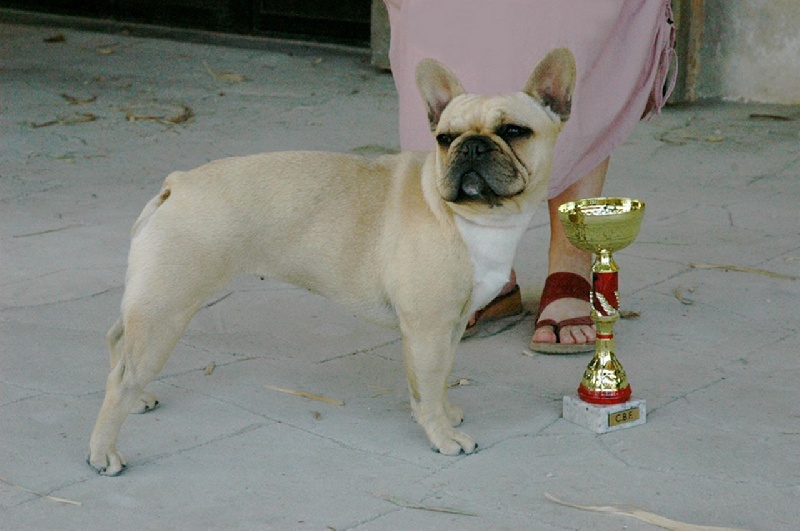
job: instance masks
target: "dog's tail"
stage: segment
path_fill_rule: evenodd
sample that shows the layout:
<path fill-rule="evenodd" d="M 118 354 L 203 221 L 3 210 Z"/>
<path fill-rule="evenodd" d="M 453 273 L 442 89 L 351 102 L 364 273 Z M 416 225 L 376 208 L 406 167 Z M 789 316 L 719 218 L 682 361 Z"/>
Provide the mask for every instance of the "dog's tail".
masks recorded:
<path fill-rule="evenodd" d="M 175 172 L 167 177 L 159 194 L 150 200 L 145 206 L 132 228 L 131 234 L 132 238 L 136 236 L 155 212 L 171 195 L 171 178 L 181 172 Z"/>

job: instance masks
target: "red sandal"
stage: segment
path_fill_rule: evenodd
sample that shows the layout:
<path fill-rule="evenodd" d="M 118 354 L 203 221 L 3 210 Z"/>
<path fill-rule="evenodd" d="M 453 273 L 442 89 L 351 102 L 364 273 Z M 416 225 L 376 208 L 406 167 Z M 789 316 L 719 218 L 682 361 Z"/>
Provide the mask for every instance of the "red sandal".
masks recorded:
<path fill-rule="evenodd" d="M 510 318 L 522 314 L 523 308 L 520 289 L 516 284 L 513 289 L 507 293 L 499 295 L 482 309 L 475 312 L 474 317 L 475 321 L 470 325 L 468 325 L 461 339 L 466 339 L 475 336 L 480 332 L 482 337 L 485 335 L 493 335 L 509 327 L 509 323 L 504 322 Z M 499 326 L 486 326 L 495 324 Z"/>
<path fill-rule="evenodd" d="M 556 272 L 547 277 L 536 316 L 540 316 L 542 312 L 550 303 L 563 298 L 576 298 L 587 302 L 587 312 L 592 288 L 590 283 L 580 275 L 569 272 Z M 546 354 L 568 354 L 594 351 L 596 343 L 592 342 L 582 344 L 570 344 L 538 342 L 531 341 L 529 349 Z M 544 319 L 536 323 L 534 332 L 542 327 L 549 326 L 553 327 L 555 335 L 558 339 L 561 328 L 567 326 L 590 325 L 594 324 L 590 316 L 571 318 L 557 322 L 552 319 Z"/>

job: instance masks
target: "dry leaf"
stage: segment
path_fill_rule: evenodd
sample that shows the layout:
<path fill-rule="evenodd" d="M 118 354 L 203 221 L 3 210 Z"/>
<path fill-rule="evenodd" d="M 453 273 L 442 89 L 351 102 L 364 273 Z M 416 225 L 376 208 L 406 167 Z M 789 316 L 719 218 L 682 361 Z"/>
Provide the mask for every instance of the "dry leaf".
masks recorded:
<path fill-rule="evenodd" d="M 324 396 L 297 390 L 288 389 L 269 385 L 265 385 L 265 387 L 272 390 L 289 394 L 322 402 L 338 406 L 344 406 L 345 404 L 340 400 Z"/>
<path fill-rule="evenodd" d="M 190 107 L 183 105 L 182 108 L 182 112 L 176 115 L 167 117 L 166 120 L 168 122 L 174 124 L 182 123 L 187 121 L 194 116 L 194 112 Z"/>
<path fill-rule="evenodd" d="M 719 269 L 727 271 L 731 271 L 756 274 L 764 275 L 769 277 L 790 280 L 798 280 L 797 276 L 786 275 L 768 270 L 735 265 L 714 264 L 698 263 L 690 263 L 689 266 L 698 269 Z"/>
<path fill-rule="evenodd" d="M 0 477 L 0 482 L 12 487 L 17 488 L 24 491 L 35 495 L 42 498 L 59 503 L 74 505 L 79 507 L 82 506 L 81 502 L 74 501 L 62 498 L 46 495 L 19 485 L 13 483 L 9 481 L 2 477 Z"/>
<path fill-rule="evenodd" d="M 215 362 L 211 361 L 205 368 L 204 373 L 207 377 L 208 376 L 212 375 L 216 367 Z"/>
<path fill-rule="evenodd" d="M 245 76 L 237 73 L 226 70 L 214 71 L 204 59 L 203 63 L 209 75 L 214 78 L 225 82 L 232 83 L 243 82 L 247 80 Z"/>
<path fill-rule="evenodd" d="M 106 45 L 98 46 L 96 49 L 96 53 L 100 55 L 111 55 L 116 52 L 116 50 L 120 43 L 112 43 Z"/>
<path fill-rule="evenodd" d="M 393 392 L 393 388 L 373 385 L 368 385 L 368 388 L 374 393 L 369 398 L 375 398 L 380 396 L 384 396 L 388 395 Z"/>
<path fill-rule="evenodd" d="M 636 519 L 656 526 L 675 531 L 742 531 L 744 530 L 730 528 L 709 526 L 702 526 L 690 524 L 669 519 L 656 514 L 639 509 L 633 508 L 620 508 L 613 506 L 583 506 L 563 501 L 545 492 L 544 496 L 548 499 L 560 505 L 586 511 L 596 512 L 620 515 L 632 517 Z"/>
<path fill-rule="evenodd" d="M 690 305 L 694 304 L 694 300 L 683 297 L 682 292 L 682 286 L 678 286 L 674 291 L 675 298 L 679 301 L 685 305 Z M 688 291 L 692 292 L 693 290 L 691 287 Z"/>
<path fill-rule="evenodd" d="M 92 113 L 78 113 L 61 119 L 59 123 L 63 125 L 74 125 L 82 123 L 92 122 L 96 120 L 97 116 Z"/>
<path fill-rule="evenodd" d="M 73 125 L 95 121 L 98 117 L 92 113 L 77 113 L 72 115 L 60 117 L 55 120 L 37 123 L 30 123 L 31 127 L 36 128 L 40 128 L 55 125 Z"/>
<path fill-rule="evenodd" d="M 623 319 L 627 319 L 631 320 L 640 318 L 641 317 L 641 313 L 633 310 L 619 310 L 620 318 Z"/>
<path fill-rule="evenodd" d="M 471 385 L 472 381 L 468 378 L 458 378 L 460 379 L 454 381 L 447 386 L 451 388 Z"/>
<path fill-rule="evenodd" d="M 794 119 L 789 116 L 776 114 L 766 113 L 752 113 L 748 116 L 751 119 L 770 120 L 783 121 L 790 121 Z"/>
<path fill-rule="evenodd" d="M 39 128 L 46 127 L 59 124 L 59 120 L 49 120 L 51 121 L 37 123 L 31 122 L 30 125 L 33 128 Z"/>
<path fill-rule="evenodd" d="M 169 125 L 179 124 L 187 121 L 194 116 L 193 110 L 189 107 L 185 105 L 143 105 L 128 107 L 126 111 L 126 119 L 133 122 L 140 121 L 149 121 Z"/>
<path fill-rule="evenodd" d="M 74 105 L 81 105 L 91 103 L 97 100 L 97 96 L 93 94 L 86 98 L 82 98 L 74 96 L 65 93 L 61 93 L 61 97 L 65 99 L 69 104 Z"/>
<path fill-rule="evenodd" d="M 389 495 L 380 494 L 378 497 L 393 504 L 404 508 L 422 510 L 450 514 L 475 517 L 477 514 L 458 509 L 446 507 L 424 505 L 411 502 Z"/>

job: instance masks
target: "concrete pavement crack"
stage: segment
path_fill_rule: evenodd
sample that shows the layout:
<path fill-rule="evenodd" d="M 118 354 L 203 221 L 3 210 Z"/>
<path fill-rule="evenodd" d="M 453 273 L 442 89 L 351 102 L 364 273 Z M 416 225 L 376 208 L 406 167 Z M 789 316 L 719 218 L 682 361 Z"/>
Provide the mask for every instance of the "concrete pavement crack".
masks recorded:
<path fill-rule="evenodd" d="M 398 337 L 380 344 L 345 353 L 321 360 L 316 362 L 316 364 L 322 364 L 337 360 L 354 356 L 361 354 L 369 353 L 384 347 L 399 343 L 402 339 Z"/>
<path fill-rule="evenodd" d="M 74 297 L 39 303 L 25 305 L 21 304 L 16 304 L 1 309 L 4 310 L 31 309 L 40 308 L 56 305 L 75 302 L 95 298 L 117 290 L 121 290 L 123 286 L 115 286 L 85 295 L 81 295 Z"/>
<path fill-rule="evenodd" d="M 254 415 L 272 423 L 280 424 L 334 444 L 345 449 L 391 459 L 419 468 L 420 465 L 411 461 L 400 458 L 389 452 L 381 452 L 357 446 L 337 438 L 308 429 L 288 421 L 284 419 L 272 417 L 261 411 L 253 409 L 239 403 L 233 402 L 220 397 L 199 391 L 195 389 L 184 387 L 176 383 L 167 381 L 167 380 L 181 375 L 179 374 L 173 374 L 159 379 L 157 381 L 183 391 L 195 394 L 221 403 L 250 414 Z M 193 372 L 197 372 L 204 369 L 193 369 L 180 374 L 185 374 Z M 227 365 L 246 360 L 235 360 L 225 364 Z M 469 456 L 461 456 L 454 459 L 458 460 Z M 450 463 L 450 460 L 442 460 L 446 463 Z"/>
<path fill-rule="evenodd" d="M 137 463 L 135 467 L 144 467 L 158 462 L 164 459 L 175 456 L 219 442 L 235 438 L 269 426 L 273 422 L 256 422 L 234 431 L 220 435 L 194 445 L 188 446 L 172 451 L 153 455 L 144 460 Z"/>

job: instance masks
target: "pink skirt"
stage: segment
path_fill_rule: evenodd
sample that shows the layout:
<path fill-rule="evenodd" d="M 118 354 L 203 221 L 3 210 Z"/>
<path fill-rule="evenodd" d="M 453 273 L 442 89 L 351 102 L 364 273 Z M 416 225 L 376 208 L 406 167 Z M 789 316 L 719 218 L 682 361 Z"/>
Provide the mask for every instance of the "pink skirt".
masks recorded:
<path fill-rule="evenodd" d="M 415 85 L 415 67 L 422 58 L 432 57 L 447 65 L 457 76 L 467 92 L 493 94 L 520 91 L 537 63 L 551 48 L 568 47 L 575 55 L 578 75 L 570 119 L 566 124 L 556 147 L 549 191 L 550 198 L 558 195 L 605 160 L 628 136 L 646 112 L 659 112 L 672 87 L 665 88 L 667 73 L 674 58 L 674 31 L 669 0 L 386 0 L 391 26 L 390 61 L 399 97 L 399 123 L 401 147 L 405 150 L 430 150 L 434 144 L 424 107 Z"/>

